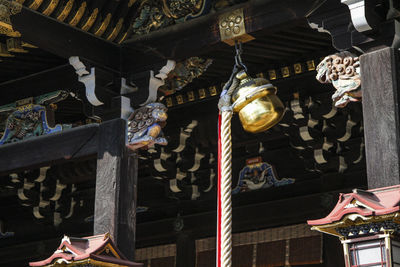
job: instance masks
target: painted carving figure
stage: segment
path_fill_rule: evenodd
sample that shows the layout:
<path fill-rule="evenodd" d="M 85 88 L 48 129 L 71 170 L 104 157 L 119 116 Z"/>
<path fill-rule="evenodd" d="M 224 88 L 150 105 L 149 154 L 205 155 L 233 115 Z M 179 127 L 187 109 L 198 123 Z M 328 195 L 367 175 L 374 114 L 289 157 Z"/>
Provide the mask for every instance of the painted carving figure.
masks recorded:
<path fill-rule="evenodd" d="M 178 62 L 173 70 L 168 74 L 168 78 L 165 81 L 165 85 L 161 88 L 161 91 L 167 92 L 167 91 L 171 93 L 180 90 L 190 83 L 196 78 L 200 77 L 207 69 L 212 63 L 212 59 L 205 59 L 197 57 L 191 57 L 181 62 Z"/>
<path fill-rule="evenodd" d="M 187 16 L 191 15 L 196 16 L 204 7 L 205 0 L 163 0 L 163 7 L 164 11 L 168 16 L 178 20 L 181 19 L 185 20 Z"/>
<path fill-rule="evenodd" d="M 322 83 L 332 83 L 336 90 L 332 97 L 336 107 L 345 107 L 350 101 L 356 102 L 361 101 L 362 97 L 361 84 L 359 68 L 359 62 L 358 58 L 346 52 L 347 53 L 342 53 L 325 57 L 323 61 L 317 66 L 317 74 L 316 79 Z"/>
<path fill-rule="evenodd" d="M 249 163 L 240 171 L 239 175 L 239 179 L 236 187 L 232 191 L 233 195 L 234 194 L 241 192 L 251 191 L 265 188 L 285 186 L 291 184 L 295 182 L 295 178 L 283 178 L 279 179 L 277 174 L 274 169 L 273 166 L 265 162 L 261 162 L 260 158 L 258 161 L 253 163 Z"/>
<path fill-rule="evenodd" d="M 140 108 L 133 112 L 129 119 L 128 126 L 128 147 L 134 150 L 155 144 L 163 145 L 167 145 L 167 140 L 163 137 L 162 128 L 166 125 L 167 115 L 167 108 L 163 104 L 159 103 L 150 103 L 145 106 Z"/>
<path fill-rule="evenodd" d="M 165 15 L 162 9 L 159 4 L 156 3 L 159 1 L 153 0 L 146 0 L 141 3 L 139 8 L 140 12 L 138 17 L 137 17 L 132 25 L 132 28 L 135 34 L 146 34 L 150 32 L 164 27 L 172 24 L 173 20 Z"/>
<path fill-rule="evenodd" d="M 50 104 L 54 104 L 67 98 L 69 93 L 65 91 L 57 91 L 32 98 L 23 99 L 0 107 L 0 118 L 4 118 L 6 116 L 5 124 L 0 124 L 2 129 L 4 127 L 3 134 L 0 133 L 0 145 L 14 142 L 42 135 L 58 132 L 66 128 L 70 128 L 72 125 L 60 125 L 58 124 L 52 127 L 47 120 L 47 108 Z"/>
<path fill-rule="evenodd" d="M 208 12 L 209 1 L 203 0 L 143 0 L 138 8 L 139 12 L 132 25 L 132 29 L 135 34 L 146 34 L 152 31 L 196 17 Z"/>
<path fill-rule="evenodd" d="M 0 145 L 17 141 L 33 137 L 51 133 L 63 130 L 61 125 L 57 125 L 53 128 L 48 125 L 46 117 L 46 112 L 45 107 L 38 105 L 29 105 L 17 110 L 10 115 L 7 120 L 6 124 L 6 128 L 2 137 L 0 140 Z"/>

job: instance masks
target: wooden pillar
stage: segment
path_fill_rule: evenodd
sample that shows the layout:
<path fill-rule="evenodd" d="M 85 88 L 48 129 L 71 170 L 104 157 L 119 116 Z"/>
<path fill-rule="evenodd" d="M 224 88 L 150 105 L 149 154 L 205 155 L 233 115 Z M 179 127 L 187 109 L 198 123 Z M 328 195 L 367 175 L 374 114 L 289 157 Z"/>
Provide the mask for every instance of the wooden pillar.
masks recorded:
<path fill-rule="evenodd" d="M 328 267 L 345 267 L 343 251 L 343 247 L 340 241 L 336 236 L 328 235 L 324 234 L 323 237 L 323 254 L 325 265 L 323 266 Z"/>
<path fill-rule="evenodd" d="M 134 256 L 135 238 L 136 206 L 137 166 L 137 155 L 127 149 L 125 145 L 126 127 L 126 123 L 122 118 L 109 121 L 100 124 L 99 145 L 96 176 L 95 209 L 94 220 L 94 235 L 109 232 L 118 247 L 128 259 L 133 260 Z"/>
<path fill-rule="evenodd" d="M 184 232 L 180 232 L 177 237 L 177 246 L 176 244 L 177 249 L 176 258 L 176 267 L 195 267 L 196 265 L 196 251 L 195 240 L 191 234 Z"/>
<path fill-rule="evenodd" d="M 364 126 L 367 168 L 368 186 L 370 189 L 400 184 L 400 150 L 399 99 L 398 85 L 399 81 L 399 53 L 396 49 L 390 48 L 384 48 L 362 55 L 360 59 L 361 73 L 363 96 L 363 104 Z"/>

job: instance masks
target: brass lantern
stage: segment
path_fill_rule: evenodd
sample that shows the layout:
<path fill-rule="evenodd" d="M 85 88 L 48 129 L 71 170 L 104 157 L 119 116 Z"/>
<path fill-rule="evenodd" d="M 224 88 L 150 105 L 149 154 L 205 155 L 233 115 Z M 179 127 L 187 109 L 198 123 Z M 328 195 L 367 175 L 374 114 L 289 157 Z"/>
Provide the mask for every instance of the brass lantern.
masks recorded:
<path fill-rule="evenodd" d="M 250 78 L 245 71 L 240 71 L 236 76 L 240 83 L 237 89 L 232 93 L 233 111 L 239 114 L 239 117 L 243 127 L 247 132 L 256 133 L 263 132 L 277 124 L 282 119 L 285 110 L 283 104 L 276 94 L 277 90 L 266 78 Z"/>

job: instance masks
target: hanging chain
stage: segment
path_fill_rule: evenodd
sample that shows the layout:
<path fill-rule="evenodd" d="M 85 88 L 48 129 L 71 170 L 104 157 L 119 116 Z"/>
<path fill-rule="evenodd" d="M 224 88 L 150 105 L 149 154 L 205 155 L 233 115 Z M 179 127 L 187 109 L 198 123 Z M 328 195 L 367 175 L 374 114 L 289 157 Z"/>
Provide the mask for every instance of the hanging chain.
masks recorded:
<path fill-rule="evenodd" d="M 243 62 L 242 61 L 241 55 L 243 51 L 242 48 L 242 43 L 237 41 L 235 41 L 235 53 L 236 51 L 235 60 L 235 66 L 239 68 L 240 70 L 240 68 L 246 72 L 247 72 L 247 68 Z"/>
<path fill-rule="evenodd" d="M 235 62 L 231 75 L 229 79 L 225 84 L 221 93 L 220 98 L 223 98 L 228 92 L 233 90 L 228 90 L 233 87 L 231 87 L 236 75 L 239 71 L 243 70 L 247 73 L 247 68 L 245 64 L 243 62 L 241 57 L 242 51 L 243 53 L 242 47 L 242 43 L 236 40 L 235 43 Z M 227 103 L 222 104 L 226 106 Z M 229 97 L 224 97 L 227 98 Z"/>

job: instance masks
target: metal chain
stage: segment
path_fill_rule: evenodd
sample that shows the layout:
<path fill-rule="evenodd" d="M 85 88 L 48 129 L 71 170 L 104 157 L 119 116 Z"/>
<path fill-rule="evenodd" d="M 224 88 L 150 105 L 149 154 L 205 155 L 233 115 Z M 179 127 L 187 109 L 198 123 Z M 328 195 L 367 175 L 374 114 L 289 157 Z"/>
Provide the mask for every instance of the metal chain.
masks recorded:
<path fill-rule="evenodd" d="M 235 64 L 232 71 L 231 75 L 227 83 L 226 82 L 221 93 L 221 97 L 226 94 L 231 86 L 235 76 L 239 71 L 244 70 L 246 73 L 247 71 L 247 67 L 243 62 L 241 56 L 241 55 L 243 51 L 242 47 L 242 43 L 236 40 L 235 43 Z"/>

